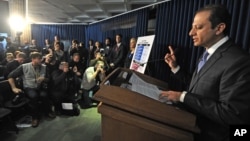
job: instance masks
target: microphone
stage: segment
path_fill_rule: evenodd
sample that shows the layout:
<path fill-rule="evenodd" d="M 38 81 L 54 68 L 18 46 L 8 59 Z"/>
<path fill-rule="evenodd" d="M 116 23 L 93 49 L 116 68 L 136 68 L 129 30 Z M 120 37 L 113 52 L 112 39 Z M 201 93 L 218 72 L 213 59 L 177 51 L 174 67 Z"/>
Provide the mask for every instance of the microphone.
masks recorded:
<path fill-rule="evenodd" d="M 140 65 L 140 66 L 144 66 L 144 64 L 155 62 L 165 61 L 164 60 L 166 59 L 164 58 L 162 59 L 155 59 L 142 63 L 138 62 L 134 60 L 132 61 L 134 62 Z M 177 48 L 174 50 L 174 54 L 173 54 L 168 57 L 174 56 L 172 55 L 177 55 L 179 52 L 179 48 Z"/>
<path fill-rule="evenodd" d="M 164 61 L 164 59 L 155 59 L 142 63 L 140 63 L 134 60 L 132 61 L 136 63 L 137 63 L 141 66 L 144 66 L 144 64 L 155 62 Z"/>

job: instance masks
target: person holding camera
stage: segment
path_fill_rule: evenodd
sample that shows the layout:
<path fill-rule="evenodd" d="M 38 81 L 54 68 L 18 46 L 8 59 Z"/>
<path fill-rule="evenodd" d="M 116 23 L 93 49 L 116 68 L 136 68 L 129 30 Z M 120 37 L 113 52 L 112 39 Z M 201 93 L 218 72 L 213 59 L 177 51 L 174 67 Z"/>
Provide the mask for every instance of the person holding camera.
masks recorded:
<path fill-rule="evenodd" d="M 32 52 L 30 55 L 32 61 L 30 63 L 26 63 L 21 65 L 16 69 L 9 74 L 8 78 L 11 88 L 14 93 L 18 95 L 18 94 L 23 93 L 23 90 L 20 89 L 16 87 L 15 82 L 15 78 L 20 77 L 22 77 L 24 91 L 25 94 L 29 99 L 30 100 L 29 105 L 31 109 L 32 121 L 32 126 L 36 128 L 39 124 L 39 120 L 38 119 L 41 112 L 39 107 L 40 103 L 41 102 L 47 115 L 52 118 L 54 118 L 54 116 L 51 112 L 51 105 L 47 95 L 46 89 L 45 91 L 42 87 L 42 85 L 47 81 L 46 74 L 46 66 L 42 64 L 41 65 L 42 60 L 42 56 L 40 53 L 36 52 Z"/>
<path fill-rule="evenodd" d="M 104 67 L 106 71 L 106 75 L 107 73 L 108 72 L 110 68 L 109 67 L 109 63 L 108 65 L 107 60 L 103 53 L 101 51 L 97 51 L 95 54 L 95 59 L 90 60 L 89 67 L 91 66 L 95 66 L 98 61 L 103 61 L 104 63 Z"/>
<path fill-rule="evenodd" d="M 73 53 L 72 61 L 69 62 L 69 69 L 72 71 L 74 79 L 74 89 L 76 92 L 77 94 L 80 89 L 81 80 L 84 72 L 86 68 L 82 61 L 80 61 L 80 55 L 79 53 L 75 53 L 74 55 Z"/>
<path fill-rule="evenodd" d="M 73 71 L 76 75 L 77 76 L 81 78 L 82 78 L 83 73 L 85 69 L 84 66 L 84 64 L 80 61 L 81 57 L 80 59 L 80 54 L 78 53 L 74 53 L 72 57 L 72 61 L 69 62 L 69 68 L 73 70 Z"/>
<path fill-rule="evenodd" d="M 69 64 L 66 62 L 61 62 L 59 66 L 59 69 L 53 71 L 51 75 L 51 87 L 50 89 L 51 97 L 54 107 L 55 105 L 55 110 L 56 114 L 60 114 L 61 110 L 62 110 L 61 105 L 62 101 L 66 99 L 73 99 L 70 97 L 73 97 L 74 83 L 74 79 L 72 71 L 69 68 Z"/>
<path fill-rule="evenodd" d="M 45 44 L 42 50 L 42 55 L 51 54 L 53 52 L 53 48 L 49 41 L 49 39 L 45 39 Z"/>
<path fill-rule="evenodd" d="M 104 80 L 106 71 L 104 68 L 104 62 L 99 60 L 99 61 L 96 62 L 95 66 L 91 66 L 86 69 L 84 74 L 83 77 L 81 85 L 81 89 L 83 90 L 83 94 L 82 96 L 84 107 L 89 108 L 87 107 L 91 107 L 92 101 L 91 103 L 91 98 L 93 94 L 97 91 L 99 87 L 99 83 Z"/>
<path fill-rule="evenodd" d="M 91 66 L 95 66 L 96 62 L 102 60 L 100 61 L 104 61 L 104 57 L 102 55 L 100 51 L 96 51 L 98 52 L 95 52 L 95 58 L 90 60 L 89 64 L 89 68 Z"/>

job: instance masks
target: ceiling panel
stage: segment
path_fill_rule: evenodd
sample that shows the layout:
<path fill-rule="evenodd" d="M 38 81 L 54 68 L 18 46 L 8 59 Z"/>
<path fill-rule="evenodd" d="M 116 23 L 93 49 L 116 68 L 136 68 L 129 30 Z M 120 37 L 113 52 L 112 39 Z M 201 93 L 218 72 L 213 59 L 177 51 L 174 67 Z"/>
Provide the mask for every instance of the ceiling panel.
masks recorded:
<path fill-rule="evenodd" d="M 164 0 L 29 0 L 28 3 L 28 13 L 29 19 L 35 23 L 43 22 L 52 23 L 72 23 L 76 22 L 83 23 L 89 23 L 104 19 L 114 15 L 120 14 L 124 12 L 151 4 Z"/>

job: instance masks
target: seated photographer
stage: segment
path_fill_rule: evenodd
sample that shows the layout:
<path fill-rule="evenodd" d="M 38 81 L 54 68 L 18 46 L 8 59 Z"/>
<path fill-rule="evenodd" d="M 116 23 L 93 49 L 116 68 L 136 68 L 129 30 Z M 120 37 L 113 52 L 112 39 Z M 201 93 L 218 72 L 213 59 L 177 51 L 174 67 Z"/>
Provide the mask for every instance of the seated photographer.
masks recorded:
<path fill-rule="evenodd" d="M 54 58 L 53 54 L 48 54 L 44 57 L 43 64 L 47 65 L 46 66 L 46 70 L 48 75 L 50 76 L 53 71 L 57 69 L 58 69 L 58 67 L 60 63 L 59 61 L 56 61 L 55 56 Z"/>
<path fill-rule="evenodd" d="M 75 53 L 74 55 L 73 53 L 72 61 L 69 62 L 69 69 L 74 73 L 75 87 L 74 89 L 77 91 L 80 89 L 81 80 L 84 72 L 86 68 L 85 68 L 83 63 L 80 60 L 80 55 L 79 53 Z"/>
<path fill-rule="evenodd" d="M 81 85 L 81 89 L 83 89 L 83 94 L 82 96 L 84 107 L 91 107 L 91 103 L 92 103 L 90 98 L 92 97 L 92 93 L 93 95 L 99 88 L 99 83 L 106 77 L 105 72 L 106 72 L 104 68 L 104 62 L 102 61 L 97 61 L 95 65 L 95 66 L 88 67 L 85 71 L 85 73 L 84 73 Z"/>
<path fill-rule="evenodd" d="M 58 114 L 60 114 L 61 110 L 61 104 L 65 99 L 74 101 L 73 100 L 74 94 L 75 93 L 74 88 L 74 73 L 71 73 L 73 72 L 69 70 L 69 64 L 66 62 L 61 62 L 58 69 L 52 72 L 50 92 L 51 94 L 51 98 L 55 107 L 55 112 Z"/>
<path fill-rule="evenodd" d="M 14 60 L 14 56 L 13 53 L 6 53 L 6 55 L 5 59 L 0 62 L 0 65 L 5 66 L 10 62 Z"/>
<path fill-rule="evenodd" d="M 83 73 L 85 69 L 84 66 L 84 65 L 80 60 L 80 55 L 79 53 L 75 53 L 75 55 L 74 53 L 72 59 L 69 63 L 69 68 L 73 70 L 74 73 L 75 71 L 76 76 L 80 77 L 81 79 L 83 74 Z"/>
<path fill-rule="evenodd" d="M 52 118 L 54 117 L 51 112 L 51 105 L 47 95 L 46 89 L 45 91 L 42 86 L 46 81 L 48 81 L 46 78 L 46 66 L 41 64 L 42 60 L 42 56 L 39 52 L 34 52 L 30 54 L 30 56 L 32 61 L 29 63 L 23 64 L 9 74 L 8 79 L 9 82 L 12 90 L 15 94 L 19 94 L 23 92 L 22 90 L 16 87 L 15 82 L 15 78 L 20 77 L 22 77 L 23 84 L 24 90 L 25 95 L 30 99 L 29 105 L 31 109 L 32 123 L 32 127 L 37 127 L 39 124 L 39 114 L 41 114 L 40 107 L 39 109 L 40 103 L 38 102 L 41 102 L 42 106 L 44 109 L 47 115 Z"/>

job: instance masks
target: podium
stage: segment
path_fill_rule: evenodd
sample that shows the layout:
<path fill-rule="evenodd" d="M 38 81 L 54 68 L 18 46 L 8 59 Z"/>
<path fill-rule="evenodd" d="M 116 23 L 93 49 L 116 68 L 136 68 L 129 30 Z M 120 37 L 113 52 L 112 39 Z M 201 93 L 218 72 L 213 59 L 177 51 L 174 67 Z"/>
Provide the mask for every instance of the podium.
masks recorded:
<path fill-rule="evenodd" d="M 143 80 L 154 85 L 163 90 L 168 88 L 168 84 L 161 81 L 140 73 L 127 69 L 122 68 L 118 68 L 108 75 L 105 79 L 100 85 L 100 88 L 95 94 L 93 98 L 101 102 L 98 106 L 98 111 L 101 115 L 102 137 L 102 141 L 193 141 L 193 133 L 199 133 L 199 129 L 196 125 L 196 119 L 195 115 L 171 105 L 166 104 L 125 88 L 119 87 L 124 83 L 128 83 L 131 76 L 134 72 L 138 76 Z"/>

